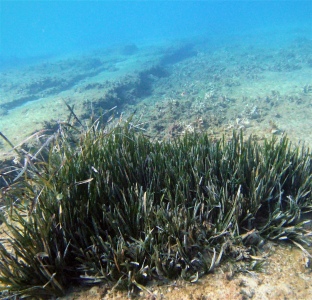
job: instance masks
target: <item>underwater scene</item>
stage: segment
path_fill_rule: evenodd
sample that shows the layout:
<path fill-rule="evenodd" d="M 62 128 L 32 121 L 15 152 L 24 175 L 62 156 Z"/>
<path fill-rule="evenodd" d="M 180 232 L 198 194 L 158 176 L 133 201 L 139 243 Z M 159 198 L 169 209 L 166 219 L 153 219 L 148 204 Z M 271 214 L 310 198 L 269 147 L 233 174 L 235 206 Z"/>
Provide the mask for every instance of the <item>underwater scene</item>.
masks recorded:
<path fill-rule="evenodd" d="M 0 299 L 304 299 L 312 299 L 312 153 L 312 1 L 7 1 L 0 1 Z"/>

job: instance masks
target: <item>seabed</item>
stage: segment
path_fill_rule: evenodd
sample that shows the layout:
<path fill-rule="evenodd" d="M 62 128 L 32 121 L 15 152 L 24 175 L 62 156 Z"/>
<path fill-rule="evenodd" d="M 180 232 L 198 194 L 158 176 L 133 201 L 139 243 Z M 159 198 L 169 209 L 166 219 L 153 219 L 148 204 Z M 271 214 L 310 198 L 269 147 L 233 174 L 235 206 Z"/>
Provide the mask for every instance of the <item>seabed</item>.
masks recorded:
<path fill-rule="evenodd" d="M 0 72 L 0 132 L 17 148 L 38 149 L 62 124 L 69 123 L 74 127 L 81 128 L 90 126 L 90 119 L 95 120 L 102 115 L 107 128 L 130 122 L 130 128 L 156 142 L 168 141 L 190 134 L 207 134 L 213 143 L 221 139 L 230 140 L 235 132 L 242 132 L 246 141 L 250 135 L 253 141 L 261 143 L 274 137 L 279 140 L 287 136 L 293 146 L 304 146 L 307 152 L 312 145 L 312 40 L 305 38 L 303 32 L 291 32 L 288 40 L 280 43 L 278 47 L 268 40 L 265 45 L 255 41 L 254 37 L 238 36 L 229 42 L 213 38 L 178 41 L 152 45 L 120 45 L 83 54 L 44 60 L 31 65 L 6 69 Z M 151 299 L 181 299 L 195 294 L 196 284 L 201 285 L 202 293 L 196 295 L 197 299 L 223 298 L 227 295 L 237 299 L 278 299 L 282 296 L 303 299 L 311 295 L 311 248 L 307 243 L 303 249 L 295 243 L 282 245 L 273 243 L 266 243 L 258 258 L 260 262 L 265 261 L 264 268 L 266 276 L 256 270 L 261 264 L 250 265 L 247 269 L 234 262 L 225 264 L 208 279 L 192 277 L 187 283 L 178 280 L 165 283 L 166 287 L 148 286 L 144 288 L 138 283 L 137 288 L 143 288 L 139 296 Z M 16 163 L 20 158 L 5 139 L 0 139 L 0 155 L 3 168 Z M 115 297 L 121 299 L 127 295 L 119 292 L 109 294 L 109 289 L 96 287 L 82 295 L 91 299 Z M 271 297 L 262 291 L 261 284 L 270 290 L 270 280 L 278 281 L 280 277 L 284 285 Z M 212 278 L 214 282 L 232 287 L 219 295 L 216 286 L 210 283 Z M 291 271 L 290 266 L 294 266 L 294 274 L 290 277 Z M 284 257 L 288 257 L 287 263 L 282 262 Z M 305 230 L 312 230 L 307 224 Z M 257 293 L 263 298 L 256 298 Z M 291 278 L 295 283 L 290 285 Z M 205 289 L 210 284 L 210 290 Z"/>

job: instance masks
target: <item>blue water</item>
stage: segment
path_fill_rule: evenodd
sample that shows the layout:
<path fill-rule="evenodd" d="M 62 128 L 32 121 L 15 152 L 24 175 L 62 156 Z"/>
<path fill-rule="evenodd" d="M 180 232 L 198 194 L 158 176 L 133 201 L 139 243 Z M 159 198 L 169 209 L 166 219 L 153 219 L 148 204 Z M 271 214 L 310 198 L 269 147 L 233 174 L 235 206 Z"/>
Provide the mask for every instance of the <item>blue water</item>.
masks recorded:
<path fill-rule="evenodd" d="M 194 36 L 211 36 L 228 37 L 232 34 L 251 34 L 262 30 L 291 29 L 312 31 L 312 1 L 150 1 L 6 1 L 0 0 L 0 60 L 2 64 L 31 60 L 38 58 L 88 50 L 123 43 L 144 43 L 155 42 L 170 39 L 179 39 Z"/>

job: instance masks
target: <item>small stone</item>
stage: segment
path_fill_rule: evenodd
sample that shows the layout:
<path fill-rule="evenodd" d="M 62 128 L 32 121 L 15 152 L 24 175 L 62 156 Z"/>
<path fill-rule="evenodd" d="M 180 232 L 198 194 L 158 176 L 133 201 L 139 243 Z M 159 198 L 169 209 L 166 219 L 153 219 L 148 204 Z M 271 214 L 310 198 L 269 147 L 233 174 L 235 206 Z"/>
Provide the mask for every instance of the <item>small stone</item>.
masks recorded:
<path fill-rule="evenodd" d="M 95 287 L 92 287 L 89 291 L 90 296 L 94 296 L 98 294 L 98 287 L 94 286 Z"/>

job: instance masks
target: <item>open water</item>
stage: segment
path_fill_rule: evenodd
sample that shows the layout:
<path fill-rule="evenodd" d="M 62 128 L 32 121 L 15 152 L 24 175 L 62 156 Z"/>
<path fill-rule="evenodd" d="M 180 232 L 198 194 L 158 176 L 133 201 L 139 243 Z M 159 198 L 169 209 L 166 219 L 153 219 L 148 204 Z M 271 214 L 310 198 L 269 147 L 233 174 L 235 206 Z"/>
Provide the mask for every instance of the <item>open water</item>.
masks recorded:
<path fill-rule="evenodd" d="M 260 31 L 281 29 L 285 31 L 290 29 L 307 30 L 311 35 L 312 21 L 312 1 L 306 1 L 69 1 L 1 1 L 0 8 L 1 40 L 0 55 L 2 64 L 6 62 L 39 58 L 109 46 L 119 43 L 146 43 L 171 39 L 189 38 L 196 36 L 206 37 L 213 36 L 223 36 L 230 39 L 230 35 L 241 34 L 256 34 Z M 285 32 L 284 40 L 288 38 Z"/>

